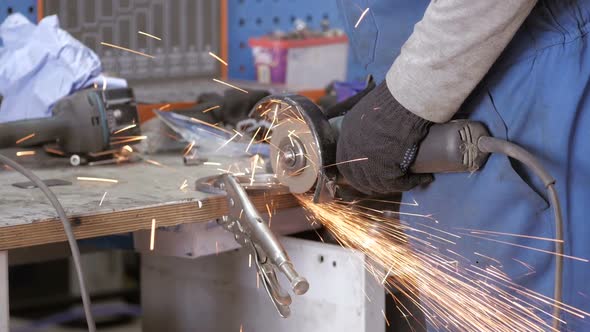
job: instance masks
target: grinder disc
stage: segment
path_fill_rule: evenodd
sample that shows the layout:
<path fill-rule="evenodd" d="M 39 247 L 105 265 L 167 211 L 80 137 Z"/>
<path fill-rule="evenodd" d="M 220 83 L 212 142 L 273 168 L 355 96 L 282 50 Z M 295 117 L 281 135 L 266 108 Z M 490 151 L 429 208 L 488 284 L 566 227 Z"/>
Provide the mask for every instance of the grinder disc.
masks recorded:
<path fill-rule="evenodd" d="M 317 146 L 311 130 L 307 124 L 299 120 L 288 119 L 283 120 L 279 127 L 273 130 L 272 136 L 270 141 L 271 145 L 271 162 L 272 168 L 280 182 L 288 187 L 292 193 L 304 193 L 312 189 L 317 179 L 319 167 L 321 164 Z M 293 161 L 290 159 L 297 159 L 298 161 Z"/>
<path fill-rule="evenodd" d="M 297 95 L 274 95 L 261 100 L 253 111 L 264 117 L 273 124 L 271 129 L 270 146 L 271 164 L 277 178 L 283 185 L 287 186 L 292 193 L 304 193 L 314 188 L 319 175 L 324 171 L 323 165 L 334 163 L 335 155 L 336 139 L 327 119 L 318 107 L 307 98 Z"/>

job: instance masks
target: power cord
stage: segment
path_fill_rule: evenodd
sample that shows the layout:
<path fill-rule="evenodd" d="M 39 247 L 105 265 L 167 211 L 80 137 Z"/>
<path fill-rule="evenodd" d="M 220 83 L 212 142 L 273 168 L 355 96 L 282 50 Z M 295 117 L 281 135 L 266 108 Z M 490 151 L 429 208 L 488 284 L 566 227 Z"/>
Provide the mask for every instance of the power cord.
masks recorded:
<path fill-rule="evenodd" d="M 63 225 L 70 247 L 79 283 L 83 305 L 89 332 L 95 332 L 96 330 L 95 323 L 92 315 L 90 299 L 86 286 L 80 261 L 80 255 L 78 246 L 74 234 L 63 207 L 53 192 L 49 189 L 45 183 L 32 172 L 13 160 L 1 154 L 0 155 L 0 161 L 14 169 L 26 177 L 36 185 L 45 195 L 55 209 Z"/>
<path fill-rule="evenodd" d="M 562 217 L 561 206 L 555 186 L 555 179 L 545 169 L 537 158 L 521 147 L 510 142 L 492 137 L 483 136 L 478 140 L 478 147 L 482 152 L 497 153 L 501 153 L 521 162 L 527 166 L 541 179 L 547 190 L 551 206 L 553 207 L 555 227 L 555 245 L 556 259 L 555 272 L 554 291 L 553 328 L 558 330 L 560 325 L 559 319 L 561 302 L 562 302 L 563 266 L 564 245 L 563 240 L 563 221 Z"/>

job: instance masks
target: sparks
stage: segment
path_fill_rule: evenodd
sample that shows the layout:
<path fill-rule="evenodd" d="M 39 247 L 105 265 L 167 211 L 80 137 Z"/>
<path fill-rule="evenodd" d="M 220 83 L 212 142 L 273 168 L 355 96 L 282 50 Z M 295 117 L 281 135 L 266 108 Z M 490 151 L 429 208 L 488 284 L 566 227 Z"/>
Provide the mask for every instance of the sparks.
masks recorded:
<path fill-rule="evenodd" d="M 228 66 L 228 63 L 215 54 L 211 52 L 208 52 L 208 54 L 223 64 L 223 65 Z"/>
<path fill-rule="evenodd" d="M 32 156 L 36 154 L 36 152 L 31 150 L 32 151 L 20 151 L 16 152 L 16 156 L 20 157 L 25 156 Z"/>
<path fill-rule="evenodd" d="M 104 200 L 107 194 L 106 190 L 102 197 L 99 203 L 99 206 L 102 206 Z"/>
<path fill-rule="evenodd" d="M 234 134 L 230 139 L 229 139 L 220 146 L 216 151 L 219 151 L 220 150 L 232 141 L 239 135 L 241 134 L 239 133 Z"/>
<path fill-rule="evenodd" d="M 166 104 L 158 108 L 158 110 L 161 110 L 159 111 L 167 109 L 171 107 L 171 104 Z"/>
<path fill-rule="evenodd" d="M 45 149 L 46 152 L 51 153 L 62 156 L 66 155 L 65 154 L 64 152 L 59 150 L 47 147 Z"/>
<path fill-rule="evenodd" d="M 258 134 L 262 127 L 259 127 L 254 134 L 251 139 L 245 151 L 247 153 Z M 279 155 L 278 153 L 277 156 Z"/>
<path fill-rule="evenodd" d="M 144 161 L 150 164 L 160 167 L 164 167 L 164 165 L 156 161 L 148 159 L 145 159 Z"/>
<path fill-rule="evenodd" d="M 471 234 L 464 233 L 463 235 L 470 236 L 476 238 L 485 240 L 493 242 L 500 243 L 513 246 L 530 250 L 549 254 L 566 258 L 587 263 L 590 262 L 588 259 L 572 256 L 558 253 L 550 251 L 537 248 L 521 245 L 515 243 L 511 243 L 506 241 L 497 240 Z"/>
<path fill-rule="evenodd" d="M 206 126 L 222 131 L 228 134 L 232 134 L 232 132 L 225 129 L 201 120 L 191 117 L 190 120 Z"/>
<path fill-rule="evenodd" d="M 206 113 L 220 108 L 222 107 L 219 105 L 217 105 L 206 109 L 202 111 L 202 113 Z"/>
<path fill-rule="evenodd" d="M 163 40 L 162 39 L 153 35 L 142 31 L 138 31 L 138 35 L 139 34 L 149 37 L 153 39 L 155 39 L 159 41 Z"/>
<path fill-rule="evenodd" d="M 32 133 L 28 135 L 24 137 L 23 137 L 16 141 L 16 144 L 19 144 L 34 137 L 35 135 L 35 133 Z"/>
<path fill-rule="evenodd" d="M 218 241 L 216 241 L 215 244 L 216 251 L 216 255 L 220 254 L 219 253 L 219 248 Z"/>
<path fill-rule="evenodd" d="M 390 323 L 386 316 L 386 315 L 383 309 L 381 311 L 386 323 L 389 328 L 390 324 Z"/>
<path fill-rule="evenodd" d="M 195 141 L 191 141 L 187 147 L 186 146 L 185 151 L 183 155 L 186 156 L 190 153 L 193 148 L 195 144 Z"/>
<path fill-rule="evenodd" d="M 115 135 L 125 131 L 136 127 L 137 126 L 136 124 L 132 124 L 118 130 L 113 133 Z"/>
<path fill-rule="evenodd" d="M 111 145 L 114 145 L 127 143 L 131 142 L 144 140 L 147 139 L 147 136 L 134 136 L 136 137 L 127 138 L 119 140 L 111 141 Z"/>
<path fill-rule="evenodd" d="M 86 177 L 77 177 L 77 180 L 82 181 L 100 182 L 113 183 L 118 183 L 119 181 L 115 179 L 104 178 Z"/>
<path fill-rule="evenodd" d="M 423 313 L 429 324 L 440 329 L 480 331 L 539 331 L 554 330 L 541 315 L 551 315 L 548 310 L 543 310 L 541 306 L 550 307 L 555 306 L 579 317 L 585 314 L 574 308 L 557 302 L 551 298 L 516 285 L 495 265 L 484 270 L 472 265 L 464 267 L 458 261 L 443 253 L 450 252 L 461 257 L 457 252 L 443 250 L 433 245 L 444 238 L 425 233 L 397 220 L 385 217 L 376 210 L 357 209 L 361 206 L 339 201 L 333 201 L 320 204 L 313 203 L 312 195 L 296 195 L 303 208 L 310 213 L 313 221 L 319 220 L 343 247 L 356 249 L 365 254 L 373 263 L 366 263 L 366 268 L 378 282 L 382 282 L 390 289 L 396 289 Z M 412 234 L 417 232 L 425 235 L 425 239 Z M 505 292 L 506 286 L 516 292 Z"/>
<path fill-rule="evenodd" d="M 215 79 L 214 77 L 213 81 L 214 81 L 221 84 L 225 85 L 231 88 L 235 89 L 244 93 L 248 93 L 249 92 L 245 90 L 233 85 L 218 79 Z"/>
<path fill-rule="evenodd" d="M 212 166 L 221 166 L 221 163 L 215 162 L 204 162 L 203 165 Z"/>
<path fill-rule="evenodd" d="M 252 254 L 249 254 L 249 260 L 248 265 L 250 269 L 252 265 Z"/>
<path fill-rule="evenodd" d="M 150 58 L 155 58 L 154 56 L 144 53 L 127 48 L 120 46 L 104 42 L 101 42 L 101 46 L 102 45 L 118 49 L 132 53 Z"/>
<path fill-rule="evenodd" d="M 354 162 L 365 161 L 369 159 L 365 157 L 366 158 L 361 158 L 350 160 L 345 161 L 332 164 L 324 166 L 322 167 L 325 168 L 331 167 L 343 164 L 352 163 Z"/>
<path fill-rule="evenodd" d="M 129 153 L 133 152 L 133 150 L 129 145 L 125 145 L 122 149 L 128 151 L 126 152 L 131 152 Z"/>
<path fill-rule="evenodd" d="M 507 236 L 525 238 L 539 240 L 553 242 L 558 243 L 562 243 L 565 241 L 551 238 L 539 237 L 535 236 L 531 236 L 519 234 L 501 232 L 482 230 L 458 228 L 456 229 L 467 231 L 469 231 L 474 234 L 484 234 L 503 235 Z"/>
<path fill-rule="evenodd" d="M 179 189 L 182 190 L 186 189 L 188 186 L 188 181 L 186 178 L 181 185 Z"/>
<path fill-rule="evenodd" d="M 369 10 L 369 8 L 366 8 L 362 13 L 355 25 L 354 28 L 356 29 L 360 24 L 368 12 Z"/>
<path fill-rule="evenodd" d="M 256 171 L 258 161 L 259 157 L 259 156 L 257 153 L 254 157 L 254 161 L 252 167 L 251 165 L 252 171 L 250 181 L 250 185 L 253 185 Z"/>
<path fill-rule="evenodd" d="M 102 83 L 103 81 L 102 89 L 104 92 L 107 88 L 107 80 L 105 76 L 102 76 Z"/>
<path fill-rule="evenodd" d="M 272 223 L 272 215 L 271 210 L 268 204 L 266 204 L 266 208 L 269 216 L 269 220 L 268 222 L 269 228 L 271 227 Z"/>
<path fill-rule="evenodd" d="M 150 240 L 150 251 L 152 251 L 154 250 L 155 238 L 156 222 L 156 219 L 152 219 L 151 229 Z"/>

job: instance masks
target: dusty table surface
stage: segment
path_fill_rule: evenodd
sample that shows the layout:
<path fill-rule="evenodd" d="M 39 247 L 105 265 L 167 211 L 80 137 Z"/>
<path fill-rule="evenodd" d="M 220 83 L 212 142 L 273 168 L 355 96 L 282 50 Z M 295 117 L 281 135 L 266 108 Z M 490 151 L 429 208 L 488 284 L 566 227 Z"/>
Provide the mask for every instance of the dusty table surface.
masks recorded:
<path fill-rule="evenodd" d="M 33 172 L 43 180 L 54 179 L 64 180 L 72 183 L 71 185 L 50 187 L 65 208 L 68 215 L 109 212 L 132 208 L 204 198 L 206 194 L 194 190 L 194 183 L 198 178 L 221 173 L 218 169 L 223 166 L 184 166 L 181 155 L 175 154 L 146 156 L 147 162 L 124 163 L 119 165 L 85 166 L 73 167 L 58 158 L 48 157 L 39 151 L 36 160 L 44 159 L 43 165 L 32 167 Z M 12 226 L 56 218 L 56 212 L 39 189 L 21 189 L 11 184 L 29 181 L 19 173 L 2 168 L 0 174 L 0 227 Z M 110 183 L 78 180 L 77 177 L 89 177 L 115 179 L 119 183 Z M 26 166 L 31 165 L 35 162 L 25 158 L 14 158 Z M 184 190 L 180 189 L 186 179 L 187 186 Z M 149 161 L 161 164 L 160 166 Z"/>
<path fill-rule="evenodd" d="M 221 158 L 209 160 L 222 165 L 184 166 L 181 154 L 145 156 L 146 161 L 116 165 L 71 167 L 65 159 L 47 157 L 42 151 L 33 157 L 16 158 L 42 179 L 59 179 L 69 181 L 71 185 L 51 187 L 66 210 L 78 239 L 125 233 L 151 228 L 151 219 L 156 219 L 159 227 L 212 220 L 227 213 L 227 205 L 225 197 L 196 192 L 194 183 L 198 178 L 219 174 L 235 161 Z M 19 173 L 0 166 L 0 250 L 66 241 L 61 223 L 57 220 L 55 211 L 40 190 L 17 188 L 11 184 L 29 181 Z M 276 209 L 298 206 L 296 200 L 289 194 L 272 198 Z M 251 199 L 259 211 L 265 211 L 268 198 L 261 195 Z M 80 181 L 77 177 L 90 177 L 114 179 L 119 183 Z M 3 150 L 2 154 L 15 156 L 15 150 Z M 186 187 L 180 190 L 184 182 Z"/>

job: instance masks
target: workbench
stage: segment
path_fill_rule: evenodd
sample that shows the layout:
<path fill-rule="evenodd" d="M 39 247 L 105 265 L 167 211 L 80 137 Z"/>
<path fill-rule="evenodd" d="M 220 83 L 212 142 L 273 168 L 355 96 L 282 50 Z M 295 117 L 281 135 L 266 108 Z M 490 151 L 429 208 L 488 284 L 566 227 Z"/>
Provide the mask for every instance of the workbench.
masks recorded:
<path fill-rule="evenodd" d="M 233 161 L 229 159 L 210 160 L 222 165 L 184 166 L 181 153 L 143 157 L 144 161 L 100 166 L 70 166 L 67 158 L 53 157 L 38 149 L 34 156 L 16 157 L 16 149 L 7 149 L 0 152 L 17 160 L 43 180 L 56 179 L 68 181 L 71 185 L 51 187 L 65 209 L 73 226 L 74 233 L 77 239 L 82 239 L 149 230 L 154 218 L 158 228 L 210 221 L 225 215 L 227 208 L 225 196 L 206 194 L 195 190 L 195 181 L 199 178 L 222 173 Z M 1 164 L 0 169 L 0 265 L 0 330 L 7 331 L 8 313 L 8 250 L 67 241 L 66 235 L 54 209 L 40 190 L 18 188 L 12 184 L 29 181 L 24 176 Z M 295 198 L 289 194 L 273 197 L 273 210 L 298 206 Z M 252 200 L 261 213 L 266 212 L 267 197 L 253 195 Z M 118 183 L 82 181 L 77 177 L 87 177 L 117 180 Z"/>
<path fill-rule="evenodd" d="M 227 208 L 224 197 L 210 195 L 195 191 L 194 184 L 196 180 L 202 177 L 219 174 L 226 164 L 231 164 L 230 160 L 217 160 L 221 165 L 184 166 L 181 154 L 146 156 L 147 161 L 115 165 L 71 167 L 65 160 L 47 160 L 47 158 L 60 159 L 39 153 L 35 156 L 16 159 L 27 166 L 31 164 L 31 169 L 42 179 L 57 179 L 69 181 L 71 185 L 51 187 L 61 202 L 70 218 L 77 239 L 81 239 L 132 232 L 151 228 L 151 220 L 156 219 L 158 227 L 171 226 L 214 219 L 223 215 Z M 23 247 L 66 241 L 66 236 L 53 208 L 39 189 L 20 189 L 11 184 L 29 181 L 17 172 L 1 168 L 0 177 L 0 251 Z M 298 204 L 290 194 L 273 198 L 274 208 L 294 207 Z M 79 181 L 77 177 L 88 177 L 114 179 L 119 183 Z M 261 212 L 266 211 L 266 204 L 263 197 L 253 197 L 254 202 Z M 37 163 L 34 159 L 44 159 L 43 163 Z M 4 150 L 13 155 L 14 151 Z M 186 188 L 180 189 L 184 182 Z"/>

